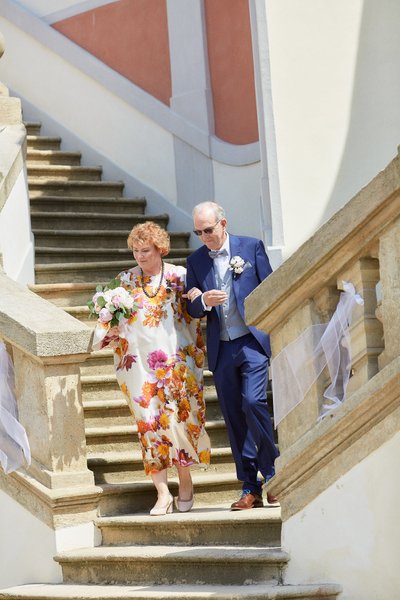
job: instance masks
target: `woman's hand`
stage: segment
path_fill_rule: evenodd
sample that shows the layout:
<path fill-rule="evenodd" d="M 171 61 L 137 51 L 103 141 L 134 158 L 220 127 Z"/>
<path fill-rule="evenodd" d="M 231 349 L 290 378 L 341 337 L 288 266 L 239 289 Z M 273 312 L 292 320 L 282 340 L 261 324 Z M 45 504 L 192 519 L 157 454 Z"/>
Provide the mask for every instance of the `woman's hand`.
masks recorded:
<path fill-rule="evenodd" d="M 199 296 L 203 295 L 202 294 L 201 290 L 195 287 L 192 287 L 191 289 L 186 292 L 186 294 L 183 294 L 183 297 L 187 298 L 192 302 Z"/>
<path fill-rule="evenodd" d="M 119 328 L 118 326 L 114 326 L 110 328 L 107 333 L 107 336 L 119 336 Z"/>

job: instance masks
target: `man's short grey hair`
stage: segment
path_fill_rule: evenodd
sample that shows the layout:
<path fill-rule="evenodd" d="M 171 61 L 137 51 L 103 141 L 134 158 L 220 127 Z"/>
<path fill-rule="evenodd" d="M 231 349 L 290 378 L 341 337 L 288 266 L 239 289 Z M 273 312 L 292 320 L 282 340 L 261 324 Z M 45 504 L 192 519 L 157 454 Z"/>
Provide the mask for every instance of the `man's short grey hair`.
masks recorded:
<path fill-rule="evenodd" d="M 192 215 L 194 217 L 201 212 L 211 210 L 214 214 L 217 221 L 221 220 L 221 219 L 225 218 L 225 212 L 223 207 L 214 202 L 210 201 L 206 201 L 198 204 L 193 208 Z"/>

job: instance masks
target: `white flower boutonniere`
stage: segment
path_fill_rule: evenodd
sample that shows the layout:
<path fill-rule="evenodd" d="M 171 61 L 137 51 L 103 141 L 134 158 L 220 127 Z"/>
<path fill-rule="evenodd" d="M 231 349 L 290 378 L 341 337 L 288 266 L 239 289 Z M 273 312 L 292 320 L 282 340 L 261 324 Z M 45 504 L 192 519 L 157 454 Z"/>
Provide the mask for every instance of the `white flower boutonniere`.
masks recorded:
<path fill-rule="evenodd" d="M 229 264 L 229 270 L 233 271 L 233 274 L 236 279 L 244 270 L 245 266 L 245 261 L 239 256 L 234 256 L 230 259 Z"/>

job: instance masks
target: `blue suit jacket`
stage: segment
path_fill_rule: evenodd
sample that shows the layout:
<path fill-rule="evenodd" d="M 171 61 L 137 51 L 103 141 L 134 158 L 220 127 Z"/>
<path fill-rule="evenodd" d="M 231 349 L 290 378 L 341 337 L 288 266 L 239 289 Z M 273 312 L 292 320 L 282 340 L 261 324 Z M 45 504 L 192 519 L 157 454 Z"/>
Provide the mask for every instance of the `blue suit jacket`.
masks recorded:
<path fill-rule="evenodd" d="M 244 320 L 244 300 L 272 271 L 262 240 L 248 237 L 229 235 L 231 257 L 239 256 L 250 265 L 238 277 L 233 279 L 233 289 L 237 303 L 238 310 Z M 197 286 L 202 292 L 217 288 L 213 266 L 213 260 L 209 257 L 208 248 L 204 245 L 187 258 L 187 290 Z M 220 326 L 219 311 L 214 307 L 209 311 L 204 311 L 200 295 L 195 301 L 187 303 L 187 308 L 190 315 L 197 318 L 207 315 L 207 343 L 208 363 L 210 370 L 214 370 L 217 363 L 220 341 Z M 250 331 L 259 342 L 265 353 L 269 357 L 271 353 L 268 335 L 252 326 L 249 326 Z"/>

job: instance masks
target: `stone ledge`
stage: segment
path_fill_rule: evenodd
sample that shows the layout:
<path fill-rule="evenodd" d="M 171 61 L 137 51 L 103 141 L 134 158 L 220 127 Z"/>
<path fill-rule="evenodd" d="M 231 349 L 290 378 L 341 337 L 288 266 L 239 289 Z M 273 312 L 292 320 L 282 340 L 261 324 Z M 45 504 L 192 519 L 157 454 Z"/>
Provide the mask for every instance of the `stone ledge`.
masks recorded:
<path fill-rule="evenodd" d="M 102 493 L 102 489 L 94 485 L 52 490 L 45 487 L 22 470 L 6 475 L 0 468 L 0 488 L 12 498 L 37 518 L 53 529 L 94 521 L 97 516 L 97 509 L 99 498 Z"/>
<path fill-rule="evenodd" d="M 266 489 L 279 497 L 282 513 L 282 519 L 286 520 L 304 507 L 339 478 L 394 435 L 400 431 L 400 357 L 394 360 L 346 400 L 344 404 L 306 433 L 286 451 L 277 461 L 277 472 Z"/>
<path fill-rule="evenodd" d="M 91 346 L 92 329 L 80 322 L 57 307 L 33 293 L 27 287 L 20 285 L 9 278 L 4 273 L 0 273 L 0 288 L 2 292 L 0 296 L 0 330 L 2 336 L 25 352 L 37 357 L 46 357 L 72 355 L 81 355 L 80 357 L 76 356 L 78 362 L 85 359 L 90 352 Z"/>
<path fill-rule="evenodd" d="M 250 584 L 245 586 L 225 585 L 157 585 L 153 586 L 69 584 L 28 584 L 0 591 L 0 600 L 129 600 L 255 600 L 324 600 L 334 600 L 342 590 L 341 585 L 331 584 L 285 585 Z"/>
<path fill-rule="evenodd" d="M 19 174 L 23 168 L 24 164 L 23 159 L 23 151 L 26 133 L 25 127 L 21 122 L 8 125 L 0 125 L 0 139 L 1 141 L 0 148 L 0 212 L 7 200 L 13 188 Z M 20 101 L 16 99 L 11 99 L 17 102 Z"/>

